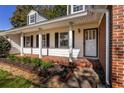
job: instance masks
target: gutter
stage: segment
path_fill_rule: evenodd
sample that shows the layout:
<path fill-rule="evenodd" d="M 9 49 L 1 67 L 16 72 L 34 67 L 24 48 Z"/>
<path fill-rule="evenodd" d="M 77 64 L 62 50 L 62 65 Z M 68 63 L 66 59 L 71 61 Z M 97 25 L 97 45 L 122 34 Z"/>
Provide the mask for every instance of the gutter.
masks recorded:
<path fill-rule="evenodd" d="M 106 65 L 106 69 L 105 71 L 106 73 L 105 74 L 106 78 L 105 76 L 106 87 L 109 87 L 110 85 L 110 68 L 109 70 L 110 66 L 110 57 L 109 59 L 110 53 L 110 37 L 109 39 L 110 35 L 110 27 L 109 29 L 110 25 L 109 24 L 110 22 L 109 17 L 110 19 L 109 10 L 107 9 L 92 9 L 94 8 L 88 10 L 93 12 L 100 13 L 104 13 L 106 16 L 106 51 L 105 49 L 106 53 L 105 60 Z"/>

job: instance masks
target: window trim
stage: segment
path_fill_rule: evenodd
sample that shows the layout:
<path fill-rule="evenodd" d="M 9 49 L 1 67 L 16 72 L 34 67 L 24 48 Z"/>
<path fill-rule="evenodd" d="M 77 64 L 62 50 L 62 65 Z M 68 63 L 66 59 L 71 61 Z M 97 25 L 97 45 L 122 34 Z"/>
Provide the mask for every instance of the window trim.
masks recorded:
<path fill-rule="evenodd" d="M 74 13 L 74 5 L 71 5 L 71 14 L 76 13 L 77 13 L 85 11 L 85 5 L 81 5 L 83 6 L 83 9 L 78 11 L 75 11 Z"/>

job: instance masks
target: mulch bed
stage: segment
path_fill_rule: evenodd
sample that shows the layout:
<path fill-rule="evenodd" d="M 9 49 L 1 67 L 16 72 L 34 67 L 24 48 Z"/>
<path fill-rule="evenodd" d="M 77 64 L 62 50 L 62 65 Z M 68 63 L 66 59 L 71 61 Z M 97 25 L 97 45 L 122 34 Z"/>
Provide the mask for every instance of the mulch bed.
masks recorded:
<path fill-rule="evenodd" d="M 38 79 L 37 78 L 38 76 L 39 78 L 39 84 L 43 83 L 41 84 L 47 84 L 51 78 L 55 76 L 56 75 L 60 75 L 58 76 L 62 78 L 60 79 L 64 82 L 65 82 L 72 76 L 73 72 L 74 71 L 71 71 L 73 68 L 73 66 L 71 70 L 70 67 L 71 69 L 70 64 L 64 64 L 54 63 L 54 66 L 46 70 L 40 68 L 35 66 L 34 65 L 30 63 L 16 62 L 11 61 L 4 58 L 0 58 L 0 64 L 4 64 L 8 65 L 13 68 L 14 67 L 20 70 L 23 70 L 20 72 L 26 72 L 27 74 L 27 71 L 30 75 L 28 76 L 31 76 L 31 73 L 34 75 L 32 75 L 34 78 L 36 74 L 36 78 L 30 79 L 30 78 L 31 77 L 27 77 L 28 80 L 28 78 L 33 81 L 34 80 Z M 93 68 L 92 62 L 91 64 L 88 60 L 83 60 L 81 63 L 80 61 L 74 62 L 74 67 L 75 65 L 74 69 L 76 67 L 86 68 L 90 68 L 94 69 Z M 18 72 L 14 71 L 17 73 L 20 73 Z M 25 75 L 24 73 L 23 75 Z M 36 81 L 37 82 L 38 80 Z"/>
<path fill-rule="evenodd" d="M 8 60 L 4 58 L 0 58 L 0 63 L 9 64 L 7 65 L 13 66 L 25 71 L 32 73 L 38 74 L 38 67 L 33 66 L 31 63 L 26 63 L 13 61 Z"/>

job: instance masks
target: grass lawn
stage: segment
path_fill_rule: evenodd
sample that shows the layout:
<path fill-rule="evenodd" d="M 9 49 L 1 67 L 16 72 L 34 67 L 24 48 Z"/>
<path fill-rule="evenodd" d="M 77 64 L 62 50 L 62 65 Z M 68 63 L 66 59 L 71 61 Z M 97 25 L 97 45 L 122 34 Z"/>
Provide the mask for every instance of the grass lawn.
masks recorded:
<path fill-rule="evenodd" d="M 0 69 L 0 88 L 28 88 L 32 86 L 35 86 L 33 85 L 32 85 L 31 81 L 25 79 L 21 77 L 15 76 L 14 76 L 11 74 L 7 72 Z"/>

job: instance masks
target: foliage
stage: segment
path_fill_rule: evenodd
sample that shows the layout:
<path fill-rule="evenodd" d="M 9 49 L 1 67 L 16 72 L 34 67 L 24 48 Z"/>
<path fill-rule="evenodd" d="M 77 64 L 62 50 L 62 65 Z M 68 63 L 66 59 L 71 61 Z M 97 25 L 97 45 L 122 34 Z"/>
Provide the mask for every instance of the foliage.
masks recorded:
<path fill-rule="evenodd" d="M 8 55 L 7 58 L 8 59 L 12 61 L 17 61 L 17 57 L 16 56 L 11 54 L 12 55 Z"/>
<path fill-rule="evenodd" d="M 30 57 L 21 57 L 22 61 L 22 62 L 27 63 L 33 62 L 32 61 Z"/>
<path fill-rule="evenodd" d="M 7 39 L 2 36 L 0 36 L 0 57 L 4 57 L 7 56 L 11 48 L 11 44 L 10 43 Z"/>
<path fill-rule="evenodd" d="M 2 70 L 0 70 L 0 88 L 27 88 L 32 86 L 32 85 L 31 81 L 25 79 L 21 77 L 14 76 L 7 72 Z"/>
<path fill-rule="evenodd" d="M 42 62 L 41 59 L 37 58 L 32 58 L 32 63 L 36 66 L 40 66 Z"/>
<path fill-rule="evenodd" d="M 66 15 L 66 5 L 54 5 L 56 6 L 50 5 L 39 5 L 35 6 L 29 5 L 31 6 L 27 5 L 24 5 L 20 6 L 16 6 L 16 9 L 13 13 L 12 17 L 10 19 L 11 23 L 13 26 L 14 27 L 21 27 L 26 25 L 27 23 L 27 14 L 32 10 L 36 10 L 37 11 L 42 15 L 49 19 L 50 19 L 61 16 Z"/>
<path fill-rule="evenodd" d="M 67 9 L 66 5 L 57 5 L 53 6 L 37 6 L 36 11 L 37 11 L 41 14 L 49 19 L 51 19 L 62 16 L 66 15 L 66 9 L 67 11 L 66 7 Z"/>
<path fill-rule="evenodd" d="M 30 11 L 31 10 L 35 8 L 31 5 L 23 5 L 21 6 L 16 6 L 16 9 L 13 13 L 12 17 L 10 19 L 11 23 L 13 26 L 14 27 L 19 27 L 23 26 L 27 24 L 27 20 L 26 22 L 27 18 L 27 15 Z"/>
<path fill-rule="evenodd" d="M 42 62 L 41 66 L 43 69 L 47 69 L 53 66 L 53 63 L 51 62 Z"/>
<path fill-rule="evenodd" d="M 22 57 L 18 57 L 14 55 L 9 55 L 7 58 L 12 61 L 14 61 L 26 63 L 30 63 L 34 65 L 34 66 L 43 67 L 41 68 L 46 69 L 54 65 L 53 64 L 52 62 L 45 62 L 38 58 Z"/>

